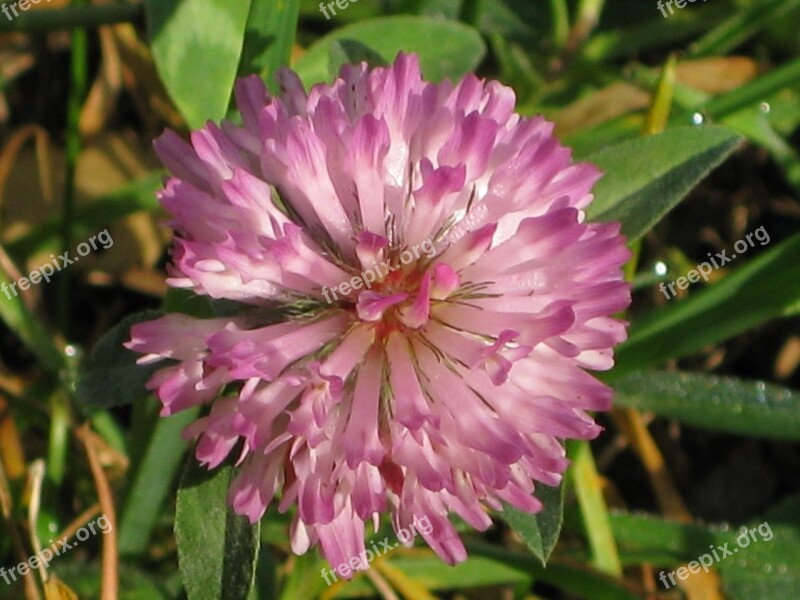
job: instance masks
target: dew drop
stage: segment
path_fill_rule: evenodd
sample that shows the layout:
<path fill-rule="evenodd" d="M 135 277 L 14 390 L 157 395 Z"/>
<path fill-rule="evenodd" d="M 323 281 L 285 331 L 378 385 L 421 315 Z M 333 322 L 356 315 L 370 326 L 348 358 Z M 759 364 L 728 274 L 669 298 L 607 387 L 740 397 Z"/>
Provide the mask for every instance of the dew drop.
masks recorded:
<path fill-rule="evenodd" d="M 665 276 L 668 272 L 668 266 L 662 261 L 657 261 L 653 266 L 653 271 L 658 277 Z"/>
<path fill-rule="evenodd" d="M 67 357 L 72 358 L 76 356 L 78 352 L 78 348 L 75 346 L 70 344 L 64 347 L 64 353 Z"/>
<path fill-rule="evenodd" d="M 756 398 L 757 402 L 763 404 L 767 401 L 765 392 L 766 386 L 764 382 L 757 382 L 756 386 L 757 394 Z"/>
<path fill-rule="evenodd" d="M 773 568 L 772 565 L 768 564 L 765 564 L 763 568 L 764 572 L 768 573 L 772 572 Z"/>
<path fill-rule="evenodd" d="M 691 119 L 693 125 L 698 126 L 704 124 L 705 120 L 705 116 L 701 113 L 700 112 L 696 112 L 692 115 Z"/>
<path fill-rule="evenodd" d="M 765 101 L 761 103 L 759 108 L 761 112 L 766 114 L 770 113 L 771 109 L 771 107 L 769 103 Z"/>

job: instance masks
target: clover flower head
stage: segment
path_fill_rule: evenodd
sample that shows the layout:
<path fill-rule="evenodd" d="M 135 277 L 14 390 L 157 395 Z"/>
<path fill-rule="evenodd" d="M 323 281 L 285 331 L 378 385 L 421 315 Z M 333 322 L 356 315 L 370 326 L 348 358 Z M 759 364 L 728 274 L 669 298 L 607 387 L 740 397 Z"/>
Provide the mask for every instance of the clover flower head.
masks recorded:
<path fill-rule="evenodd" d="M 291 529 L 291 547 L 299 554 L 318 544 L 332 565 L 364 552 L 365 524 L 388 512 L 397 531 L 424 515 L 431 527 L 417 533 L 448 563 L 465 560 L 465 549 L 449 518 L 454 514 L 479 531 L 491 526 L 488 510 L 501 510 L 505 503 L 527 512 L 539 511 L 536 485 L 558 486 L 567 465 L 562 440 L 594 438 L 600 429 L 588 412 L 608 409 L 612 391 L 586 372 L 611 368 L 613 347 L 625 338 L 625 324 L 611 316 L 629 305 L 630 291 L 619 268 L 629 256 L 617 224 L 584 222 L 584 212 L 600 172 L 590 164 L 574 163 L 543 117 L 524 118 L 514 112 L 515 96 L 507 86 L 468 75 L 459 84 L 425 82 L 416 56 L 402 53 L 390 67 L 344 66 L 334 83 L 317 85 L 306 92 L 294 73 L 282 70 L 280 97 L 270 97 L 259 77 L 244 78 L 236 84 L 236 97 L 242 123 L 207 124 L 186 142 L 169 130 L 156 143 L 156 150 L 171 173 L 159 195 L 175 233 L 169 285 L 234 304 L 234 315 L 201 319 L 175 313 L 133 326 L 129 344 L 144 364 L 168 359 L 150 380 L 166 415 L 204 404 L 204 414 L 184 431 L 201 463 L 215 469 L 232 453 L 239 461 L 229 497 L 235 511 L 256 522 L 277 496 L 281 512 L 297 506 Z"/>

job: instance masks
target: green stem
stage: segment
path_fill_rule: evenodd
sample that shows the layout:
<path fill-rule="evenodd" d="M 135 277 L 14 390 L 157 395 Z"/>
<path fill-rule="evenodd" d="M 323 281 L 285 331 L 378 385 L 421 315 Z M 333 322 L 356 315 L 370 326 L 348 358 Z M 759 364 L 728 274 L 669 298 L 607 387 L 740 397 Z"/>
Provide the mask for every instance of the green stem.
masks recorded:
<path fill-rule="evenodd" d="M 663 68 L 647 114 L 642 132 L 644 136 L 657 134 L 663 132 L 666 128 L 668 122 L 673 101 L 673 97 L 676 77 L 676 58 L 673 53 L 667 60 Z"/>
<path fill-rule="evenodd" d="M 604 8 L 605 0 L 580 0 L 577 7 L 575 23 L 573 27 L 573 33 L 576 37 L 578 42 L 588 38 L 599 22 L 602 12 Z"/>
<path fill-rule="evenodd" d="M 550 0 L 550 4 L 552 24 L 552 28 L 553 44 L 556 49 L 562 49 L 567 45 L 569 37 L 569 15 L 566 0 Z"/>
<path fill-rule="evenodd" d="M 40 320 L 32 314 L 23 300 L 13 288 L 13 294 L 11 284 L 17 284 L 0 264 L 0 319 L 22 342 L 34 355 L 43 369 L 50 374 L 57 374 L 63 365 L 63 357 Z"/>
<path fill-rule="evenodd" d="M 602 494 L 600 477 L 596 467 L 589 443 L 585 441 L 578 441 L 570 444 L 572 463 L 570 471 L 591 551 L 593 565 L 600 571 L 613 576 L 621 576 L 622 569 L 616 544 L 611 527 L 608 509 Z"/>
<path fill-rule="evenodd" d="M 22 32 L 45 32 L 57 30 L 67 30 L 85 27 L 87 28 L 124 22 L 130 22 L 140 19 L 144 13 L 142 4 L 121 3 L 117 4 L 90 6 L 76 6 L 60 9 L 39 10 L 24 12 L 17 10 L 19 16 L 14 16 L 9 7 L 10 20 L 5 13 L 0 13 L 0 33 L 15 31 Z"/>
<path fill-rule="evenodd" d="M 706 112 L 713 117 L 719 119 L 745 107 L 751 104 L 755 104 L 764 100 L 770 95 L 782 89 L 796 86 L 800 79 L 800 59 L 795 59 L 774 69 L 762 76 L 729 92 L 716 96 L 698 110 Z"/>
<path fill-rule="evenodd" d="M 742 11 L 738 11 L 730 17 L 712 29 L 688 48 L 688 56 L 694 58 L 715 55 L 724 55 L 747 41 L 774 22 L 797 8 L 797 3 L 793 1 L 777 0 L 762 1 L 754 4 Z"/>
<path fill-rule="evenodd" d="M 598 23 L 605 4 L 605 0 L 580 0 L 578 4 L 577 13 L 577 20 L 588 23 L 592 23 L 592 27 Z"/>
<path fill-rule="evenodd" d="M 63 481 L 66 469 L 69 435 L 70 413 L 67 399 L 60 391 L 56 391 L 51 397 L 50 402 L 51 412 L 47 467 L 48 478 L 59 487 Z"/>
<path fill-rule="evenodd" d="M 81 109 L 86 92 L 87 85 L 88 53 L 87 32 L 85 28 L 79 27 L 72 31 L 72 43 L 70 73 L 71 77 L 67 113 L 67 126 L 65 147 L 66 155 L 66 172 L 63 204 L 61 240 L 63 251 L 71 251 L 73 242 L 73 223 L 74 219 L 77 164 L 81 148 L 81 142 L 79 126 Z M 69 340 L 70 316 L 70 292 L 71 274 L 68 269 L 61 273 L 59 295 L 59 323 L 64 337 Z M 74 0 L 78 11 L 86 0 Z"/>

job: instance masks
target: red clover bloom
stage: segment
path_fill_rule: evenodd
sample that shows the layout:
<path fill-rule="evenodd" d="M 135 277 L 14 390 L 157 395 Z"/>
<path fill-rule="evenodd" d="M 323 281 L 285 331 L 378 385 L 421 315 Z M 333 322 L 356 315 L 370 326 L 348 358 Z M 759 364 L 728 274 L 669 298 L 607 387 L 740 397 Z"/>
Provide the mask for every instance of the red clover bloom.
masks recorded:
<path fill-rule="evenodd" d="M 480 531 L 492 524 L 486 510 L 500 510 L 504 502 L 529 513 L 540 510 L 534 483 L 557 486 L 567 465 L 562 439 L 595 437 L 600 429 L 587 412 L 608 409 L 612 391 L 585 371 L 611 368 L 613 347 L 625 338 L 625 324 L 611 316 L 629 305 L 631 295 L 620 269 L 629 256 L 618 224 L 583 222 L 598 169 L 576 162 L 552 134 L 553 124 L 540 117 L 524 118 L 514 113 L 515 95 L 508 87 L 469 75 L 456 85 L 423 81 L 416 56 L 402 53 L 390 67 L 345 66 L 334 83 L 316 85 L 307 93 L 293 72 L 281 71 L 282 95 L 271 99 L 258 76 L 239 80 L 235 91 L 243 125 L 210 123 L 191 134 L 190 145 L 168 130 L 156 143 L 156 151 L 172 174 L 159 195 L 175 233 L 169 285 L 235 303 L 236 315 L 204 319 L 174 313 L 133 327 L 128 347 L 141 354 L 140 364 L 170 359 L 150 380 L 167 415 L 202 404 L 207 412 L 184 431 L 187 439 L 197 439 L 196 458 L 211 469 L 219 466 L 234 449 L 239 464 L 229 497 L 235 511 L 256 522 L 277 495 L 281 512 L 298 507 L 290 532 L 293 551 L 303 553 L 316 544 L 333 565 L 363 553 L 366 523 L 389 511 L 396 532 L 423 515 L 432 525 L 423 538 L 450 564 L 466 559 L 465 549 L 448 516 L 453 513 Z"/>

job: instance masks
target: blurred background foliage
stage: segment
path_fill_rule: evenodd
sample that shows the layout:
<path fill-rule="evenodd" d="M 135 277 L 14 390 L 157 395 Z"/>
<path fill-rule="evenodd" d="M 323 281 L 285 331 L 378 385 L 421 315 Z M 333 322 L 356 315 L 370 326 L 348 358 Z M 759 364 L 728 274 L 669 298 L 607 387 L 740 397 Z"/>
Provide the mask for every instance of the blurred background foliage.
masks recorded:
<path fill-rule="evenodd" d="M 0 297 L 0 567 L 16 566 L 52 538 L 68 536 L 103 512 L 115 523 L 113 532 L 92 539 L 10 586 L 0 581 L 0 598 L 213 598 L 596 599 L 662 598 L 787 600 L 800 597 L 800 398 L 800 203 L 800 0 L 699 0 L 680 8 L 647 0 L 358 0 L 327 20 L 317 0 L 149 0 L 142 3 L 52 0 L 0 19 L 0 277 L 7 285 L 106 228 L 115 242 L 18 296 Z M 163 178 L 150 141 L 168 126 L 184 134 L 208 120 L 231 115 L 230 92 L 235 76 L 259 72 L 273 88 L 276 67 L 290 62 L 308 85 L 331 78 L 343 62 L 365 59 L 377 65 L 392 60 L 398 50 L 418 52 L 428 79 L 458 78 L 471 70 L 514 87 L 522 115 L 545 114 L 578 158 L 595 162 L 606 171 L 589 218 L 621 220 L 635 255 L 627 269 L 635 290 L 629 341 L 619 349 L 617 368 L 602 376 L 618 390 L 615 410 L 599 417 L 607 430 L 597 441 L 568 448 L 574 463 L 560 490 L 543 490 L 548 509 L 536 519 L 506 510 L 485 535 L 464 530 L 471 558 L 450 568 L 423 546 L 392 551 L 350 582 L 325 585 L 319 555 L 291 556 L 287 539 L 289 516 L 270 511 L 257 530 L 226 524 L 223 479 L 204 480 L 188 462 L 180 431 L 195 413 L 158 419 L 158 401 L 142 392 L 146 376 L 120 348 L 138 312 L 152 309 L 209 315 L 206 302 L 166 289 L 169 233 L 153 193 Z M 740 526 L 769 522 L 775 538 L 757 543 L 668 589 L 657 578 L 726 543 L 733 547 Z M 761 226 L 771 238 L 668 301 L 658 289 Z M 178 544 L 208 526 L 205 545 Z M 393 536 L 387 524 L 372 539 Z"/>

